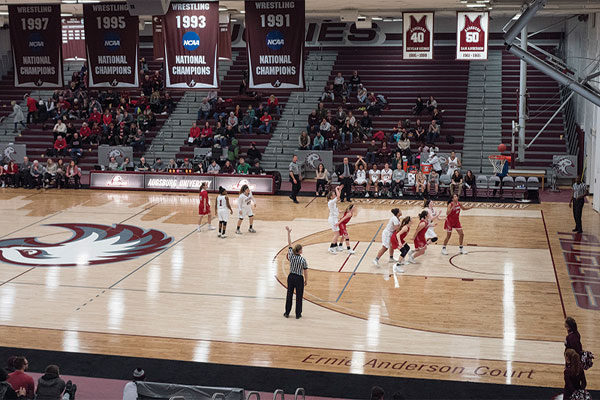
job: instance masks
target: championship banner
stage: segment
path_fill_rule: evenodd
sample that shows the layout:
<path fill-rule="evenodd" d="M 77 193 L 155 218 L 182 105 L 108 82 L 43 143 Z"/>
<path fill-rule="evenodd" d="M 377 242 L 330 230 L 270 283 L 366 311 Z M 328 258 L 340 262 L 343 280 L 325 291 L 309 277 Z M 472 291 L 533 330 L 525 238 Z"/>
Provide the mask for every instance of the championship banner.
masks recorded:
<path fill-rule="evenodd" d="M 64 60 L 77 61 L 85 59 L 85 35 L 83 18 L 62 18 L 62 44 L 63 58 Z"/>
<path fill-rule="evenodd" d="M 425 12 L 419 13 L 405 12 L 402 17 L 403 29 L 403 59 L 433 59 L 434 18 L 434 12 Z"/>
<path fill-rule="evenodd" d="M 489 12 L 457 12 L 457 37 L 456 60 L 487 60 L 489 25 Z"/>
<path fill-rule="evenodd" d="M 280 2 L 274 1 L 258 1 L 245 0 L 246 37 L 249 68 L 249 90 L 278 89 L 303 89 L 305 85 L 304 79 L 305 1 L 301 0 Z"/>
<path fill-rule="evenodd" d="M 86 48 L 88 68 L 89 87 L 139 87 L 138 63 L 139 27 L 139 17 L 130 15 L 127 3 L 106 3 L 102 4 L 83 4 L 85 26 Z"/>
<path fill-rule="evenodd" d="M 219 30 L 219 5 L 217 0 L 210 2 L 172 2 L 167 13 L 162 19 L 162 25 L 164 37 L 166 77 L 166 88 L 192 88 L 201 89 L 218 88 L 219 84 L 218 75 L 218 58 L 217 54 Z"/>
<path fill-rule="evenodd" d="M 218 56 L 220 60 L 227 60 L 231 61 L 232 57 L 231 36 L 229 28 L 229 21 L 225 22 L 220 22 L 219 27 L 218 50 Z"/>
<path fill-rule="evenodd" d="M 14 83 L 15 87 L 63 87 L 63 68 L 62 64 L 60 4 L 53 5 L 9 5 L 9 17 L 10 39 L 13 57 L 13 64 L 15 73 Z"/>
<path fill-rule="evenodd" d="M 164 40 L 162 24 L 162 18 L 158 16 L 154 16 L 152 19 L 153 43 L 153 56 L 155 60 L 164 60 Z"/>

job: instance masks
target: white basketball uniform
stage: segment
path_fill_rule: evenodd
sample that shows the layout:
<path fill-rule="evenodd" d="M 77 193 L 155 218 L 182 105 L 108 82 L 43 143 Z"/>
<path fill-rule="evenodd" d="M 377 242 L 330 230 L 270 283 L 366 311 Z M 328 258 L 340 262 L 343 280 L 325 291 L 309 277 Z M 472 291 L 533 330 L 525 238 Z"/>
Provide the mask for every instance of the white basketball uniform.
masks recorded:
<path fill-rule="evenodd" d="M 328 201 L 329 214 L 328 221 L 330 225 L 333 232 L 339 232 L 339 226 L 335 225 L 338 223 L 339 216 L 339 212 L 337 204 L 337 197 Z"/>
<path fill-rule="evenodd" d="M 248 196 L 243 193 L 241 193 L 238 199 L 238 207 L 239 219 L 243 219 L 246 217 L 253 217 L 252 205 L 253 197 L 251 191 Z"/>
<path fill-rule="evenodd" d="M 391 239 L 392 235 L 396 232 L 395 228 L 399 225 L 400 225 L 400 221 L 397 216 L 392 216 L 394 217 L 391 217 L 385 229 L 383 230 L 382 235 L 382 243 L 385 248 L 389 249 L 391 246 Z"/>
<path fill-rule="evenodd" d="M 357 170 L 356 173 L 356 177 L 355 182 L 358 184 L 363 184 L 367 182 L 366 176 L 366 172 L 363 168 L 363 170 Z"/>
<path fill-rule="evenodd" d="M 218 220 L 221 222 L 228 222 L 229 212 L 227 205 L 227 197 L 224 195 L 219 195 L 217 198 L 217 212 Z"/>
<path fill-rule="evenodd" d="M 369 177 L 370 179 L 372 185 L 380 180 L 380 170 L 375 170 L 371 169 L 370 171 L 369 169 Z"/>
<path fill-rule="evenodd" d="M 458 169 L 458 159 L 455 157 L 454 159 L 448 158 L 448 169 L 447 174 L 452 177 L 454 170 Z"/>
<path fill-rule="evenodd" d="M 435 238 L 437 238 L 437 235 L 434 230 L 433 223 L 432 223 L 434 219 L 439 213 L 433 208 L 427 208 L 423 210 L 429 211 L 428 212 L 428 226 L 427 230 L 425 234 L 425 239 L 427 240 Z"/>
<path fill-rule="evenodd" d="M 393 171 L 390 169 L 387 170 L 383 169 L 380 174 L 382 183 L 385 185 L 387 184 L 391 184 L 392 179 Z"/>

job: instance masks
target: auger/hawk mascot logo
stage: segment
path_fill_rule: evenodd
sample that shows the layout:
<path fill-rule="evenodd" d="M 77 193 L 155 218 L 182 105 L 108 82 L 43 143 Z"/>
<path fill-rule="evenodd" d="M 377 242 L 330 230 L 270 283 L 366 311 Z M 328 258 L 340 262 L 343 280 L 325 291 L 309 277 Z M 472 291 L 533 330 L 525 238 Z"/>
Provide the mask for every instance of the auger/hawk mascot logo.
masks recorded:
<path fill-rule="evenodd" d="M 43 242 L 34 237 L 19 238 L 0 240 L 0 261 L 11 264 L 32 267 L 65 267 L 106 264 L 130 260 L 142 256 L 165 250 L 174 239 L 161 231 L 120 224 L 110 225 L 76 223 L 46 225 L 69 230 L 73 233 L 70 239 L 54 243 Z"/>
<path fill-rule="evenodd" d="M 561 158 L 556 162 L 555 163 L 555 167 L 558 172 L 559 175 L 564 176 L 571 176 L 577 172 L 573 170 L 570 169 L 574 169 L 575 165 L 571 159 L 566 157 L 563 158 Z"/>
<path fill-rule="evenodd" d="M 323 162 L 322 158 L 321 157 L 318 153 L 310 153 L 306 155 L 305 160 L 305 165 L 306 165 L 310 168 L 315 170 L 318 169 L 319 164 Z"/>

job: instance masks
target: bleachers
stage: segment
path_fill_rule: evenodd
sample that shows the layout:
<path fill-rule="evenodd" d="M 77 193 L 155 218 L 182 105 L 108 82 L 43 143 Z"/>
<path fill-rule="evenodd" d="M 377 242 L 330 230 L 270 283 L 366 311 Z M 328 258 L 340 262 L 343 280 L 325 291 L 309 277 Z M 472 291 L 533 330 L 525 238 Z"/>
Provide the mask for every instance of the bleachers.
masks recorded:
<path fill-rule="evenodd" d="M 374 131 L 381 130 L 388 133 L 401 120 L 410 119 L 413 124 L 419 117 L 425 128 L 430 123 L 429 113 L 425 112 L 419 116 L 413 115 L 412 109 L 419 94 L 426 101 L 429 95 L 433 95 L 438 102 L 440 110 L 444 110 L 441 135 L 436 144 L 444 151 L 462 151 L 469 66 L 468 62 L 456 61 L 454 46 L 436 46 L 434 52 L 434 60 L 403 60 L 401 47 L 371 47 L 339 48 L 339 53 L 328 84 L 332 83 L 336 74 L 341 71 L 346 81 L 357 69 L 363 83 L 369 92 L 384 95 L 389 103 L 389 109 L 383 110 L 382 115 L 373 117 Z M 334 162 L 340 162 L 346 156 L 364 155 L 369 143 L 354 143 L 350 149 L 335 151 Z M 335 102 L 328 101 L 324 104 L 334 114 L 340 104 L 336 98 Z M 358 102 L 354 93 L 350 98 L 350 109 L 357 109 Z M 451 146 L 444 139 L 450 133 L 456 140 Z M 411 150 L 415 151 L 419 148 L 417 143 L 411 142 Z M 360 119 L 360 113 L 355 113 L 356 118 Z"/>

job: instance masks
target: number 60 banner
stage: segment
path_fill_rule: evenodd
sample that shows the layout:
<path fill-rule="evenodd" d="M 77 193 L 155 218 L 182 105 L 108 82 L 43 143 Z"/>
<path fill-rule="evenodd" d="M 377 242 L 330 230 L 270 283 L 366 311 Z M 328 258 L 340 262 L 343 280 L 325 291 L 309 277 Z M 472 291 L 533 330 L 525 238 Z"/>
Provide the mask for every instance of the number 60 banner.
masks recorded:
<path fill-rule="evenodd" d="M 405 12 L 402 17 L 403 21 L 403 59 L 433 59 L 434 16 L 434 12 L 423 12 L 419 13 Z"/>
<path fill-rule="evenodd" d="M 9 5 L 9 16 L 10 42 L 12 49 L 15 75 L 14 86 L 19 87 L 63 87 L 63 79 L 60 4 L 52 4 L 50 5 Z"/>
<path fill-rule="evenodd" d="M 457 37 L 456 60 L 486 60 L 488 48 L 489 16 L 489 12 L 457 12 Z"/>

